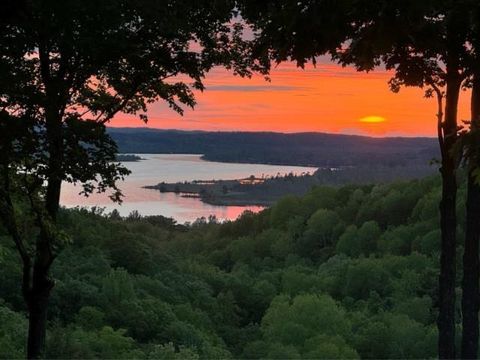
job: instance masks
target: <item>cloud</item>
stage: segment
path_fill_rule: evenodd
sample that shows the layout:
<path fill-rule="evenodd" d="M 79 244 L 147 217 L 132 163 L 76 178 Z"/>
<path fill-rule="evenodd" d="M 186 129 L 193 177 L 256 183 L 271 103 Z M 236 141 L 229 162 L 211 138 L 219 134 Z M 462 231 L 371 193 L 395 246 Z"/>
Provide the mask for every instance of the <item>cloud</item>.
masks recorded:
<path fill-rule="evenodd" d="M 330 78 L 328 77 L 337 78 L 366 78 L 367 73 L 362 71 L 357 71 L 353 66 L 346 66 L 344 67 L 331 61 L 324 60 L 315 66 L 311 65 L 307 65 L 304 69 L 298 68 L 294 62 L 285 62 L 273 68 L 270 75 L 273 80 L 276 77 L 288 77 L 295 73 L 294 77 L 299 75 L 296 74 L 302 74 L 311 77 Z M 381 67 L 369 72 L 368 73 L 368 79 L 389 79 L 392 75 L 392 71 L 387 71 Z"/>
<path fill-rule="evenodd" d="M 286 85 L 277 85 L 268 84 L 264 85 L 215 85 L 207 86 L 206 90 L 209 91 L 235 92 L 250 92 L 281 91 L 288 91 L 309 90 L 309 88 L 300 86 Z"/>
<path fill-rule="evenodd" d="M 393 130 L 383 129 L 376 131 L 366 129 L 362 129 L 357 127 L 351 127 L 347 128 L 339 129 L 338 133 L 348 135 L 352 135 L 374 137 L 432 137 L 432 135 L 427 132 L 412 133 L 407 131 L 399 131 Z"/>

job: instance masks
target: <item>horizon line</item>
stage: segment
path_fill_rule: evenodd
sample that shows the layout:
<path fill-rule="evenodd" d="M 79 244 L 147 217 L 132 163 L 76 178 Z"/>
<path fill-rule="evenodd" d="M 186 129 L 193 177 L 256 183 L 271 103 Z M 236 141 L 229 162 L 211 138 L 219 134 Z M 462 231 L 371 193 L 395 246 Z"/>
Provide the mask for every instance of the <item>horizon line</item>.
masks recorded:
<path fill-rule="evenodd" d="M 401 134 L 388 134 L 380 136 L 369 134 L 361 134 L 337 132 L 313 131 L 295 131 L 291 132 L 285 131 L 263 130 L 214 130 L 192 129 L 164 128 L 143 126 L 107 126 L 108 129 L 146 130 L 170 132 L 201 133 L 236 133 L 259 134 L 263 133 L 289 135 L 312 134 L 332 135 L 343 136 L 358 137 L 380 139 L 393 139 L 397 138 L 416 139 L 420 138 L 423 139 L 429 139 L 436 140 L 438 137 L 418 134 L 417 135 Z"/>

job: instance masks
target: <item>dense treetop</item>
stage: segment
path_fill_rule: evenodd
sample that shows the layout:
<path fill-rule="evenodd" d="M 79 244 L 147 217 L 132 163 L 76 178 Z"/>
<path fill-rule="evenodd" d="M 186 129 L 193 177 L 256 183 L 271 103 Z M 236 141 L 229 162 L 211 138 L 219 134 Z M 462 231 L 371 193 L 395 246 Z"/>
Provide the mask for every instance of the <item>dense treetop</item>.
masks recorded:
<path fill-rule="evenodd" d="M 267 358 L 418 358 L 435 357 L 437 331 L 435 326 L 439 241 L 438 218 L 439 180 L 430 178 L 411 182 L 386 185 L 350 186 L 340 188 L 316 187 L 304 197 L 286 197 L 270 209 L 257 215 L 246 213 L 236 221 L 218 225 L 214 219 L 198 221 L 188 226 L 176 225 L 173 221 L 160 217 L 141 218 L 134 213 L 124 220 L 114 214 L 99 216 L 100 211 L 63 210 L 59 220 L 66 232 L 72 236 L 73 244 L 60 255 L 53 270 L 57 283 L 52 299 L 47 356 L 51 358 L 210 358 L 214 357 Z M 17 284 L 21 272 L 9 240 L 3 234 L 0 238 L 0 295 L 0 357 L 22 357 L 25 322 L 24 307 Z M 463 218 L 459 231 L 463 231 Z"/>

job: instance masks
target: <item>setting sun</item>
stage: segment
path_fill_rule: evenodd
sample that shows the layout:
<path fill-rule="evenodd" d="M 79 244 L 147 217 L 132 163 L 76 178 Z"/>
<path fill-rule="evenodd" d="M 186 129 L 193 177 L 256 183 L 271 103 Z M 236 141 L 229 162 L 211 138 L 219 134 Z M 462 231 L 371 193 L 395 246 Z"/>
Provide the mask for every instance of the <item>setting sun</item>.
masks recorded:
<path fill-rule="evenodd" d="M 387 120 L 383 117 L 379 116 L 368 116 L 360 119 L 359 121 L 365 123 L 382 123 L 386 121 Z"/>

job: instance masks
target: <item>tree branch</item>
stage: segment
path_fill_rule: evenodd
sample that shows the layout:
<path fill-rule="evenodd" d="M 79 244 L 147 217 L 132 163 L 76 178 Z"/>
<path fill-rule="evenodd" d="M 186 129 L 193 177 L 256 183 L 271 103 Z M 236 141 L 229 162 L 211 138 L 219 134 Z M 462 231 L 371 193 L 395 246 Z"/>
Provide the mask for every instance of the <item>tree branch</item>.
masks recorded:
<path fill-rule="evenodd" d="M 0 213 L 2 221 L 12 237 L 14 241 L 16 247 L 21 257 L 24 264 L 30 263 L 30 257 L 27 250 L 22 237 L 19 230 L 15 215 L 14 209 L 13 202 L 10 195 L 11 192 L 10 181 L 8 173 L 8 168 L 5 166 L 3 166 L 4 187 L 0 188 L 0 197 L 3 203 L 3 206 L 0 206 Z"/>
<path fill-rule="evenodd" d="M 97 117 L 95 121 L 102 123 L 100 124 L 105 124 L 111 120 L 117 113 L 123 110 L 130 100 L 131 101 L 145 85 L 144 83 L 139 83 L 138 85 L 134 86 L 133 90 L 128 96 L 124 97 L 122 101 L 113 109 L 111 110 L 105 118 L 101 119 L 101 118 L 106 112 L 105 110 Z M 157 80 L 162 82 L 169 78 L 176 76 L 178 74 L 175 72 L 167 75 Z"/>
<path fill-rule="evenodd" d="M 442 158 L 444 158 L 446 154 L 444 134 L 443 119 L 444 114 L 443 111 L 443 100 L 444 96 L 440 88 L 432 81 L 427 83 L 432 87 L 436 95 L 437 101 L 437 135 L 440 147 Z"/>
<path fill-rule="evenodd" d="M 29 182 L 28 182 L 25 175 L 25 183 L 26 193 L 30 203 L 31 208 L 36 215 L 37 221 L 41 231 L 46 234 L 53 238 L 51 235 L 51 227 L 48 223 L 48 218 L 49 216 L 42 207 L 38 206 L 39 201 L 36 197 L 38 190 L 33 183 L 32 187 Z M 47 245 L 49 259 L 48 263 L 51 264 L 55 258 L 50 240 Z"/>

